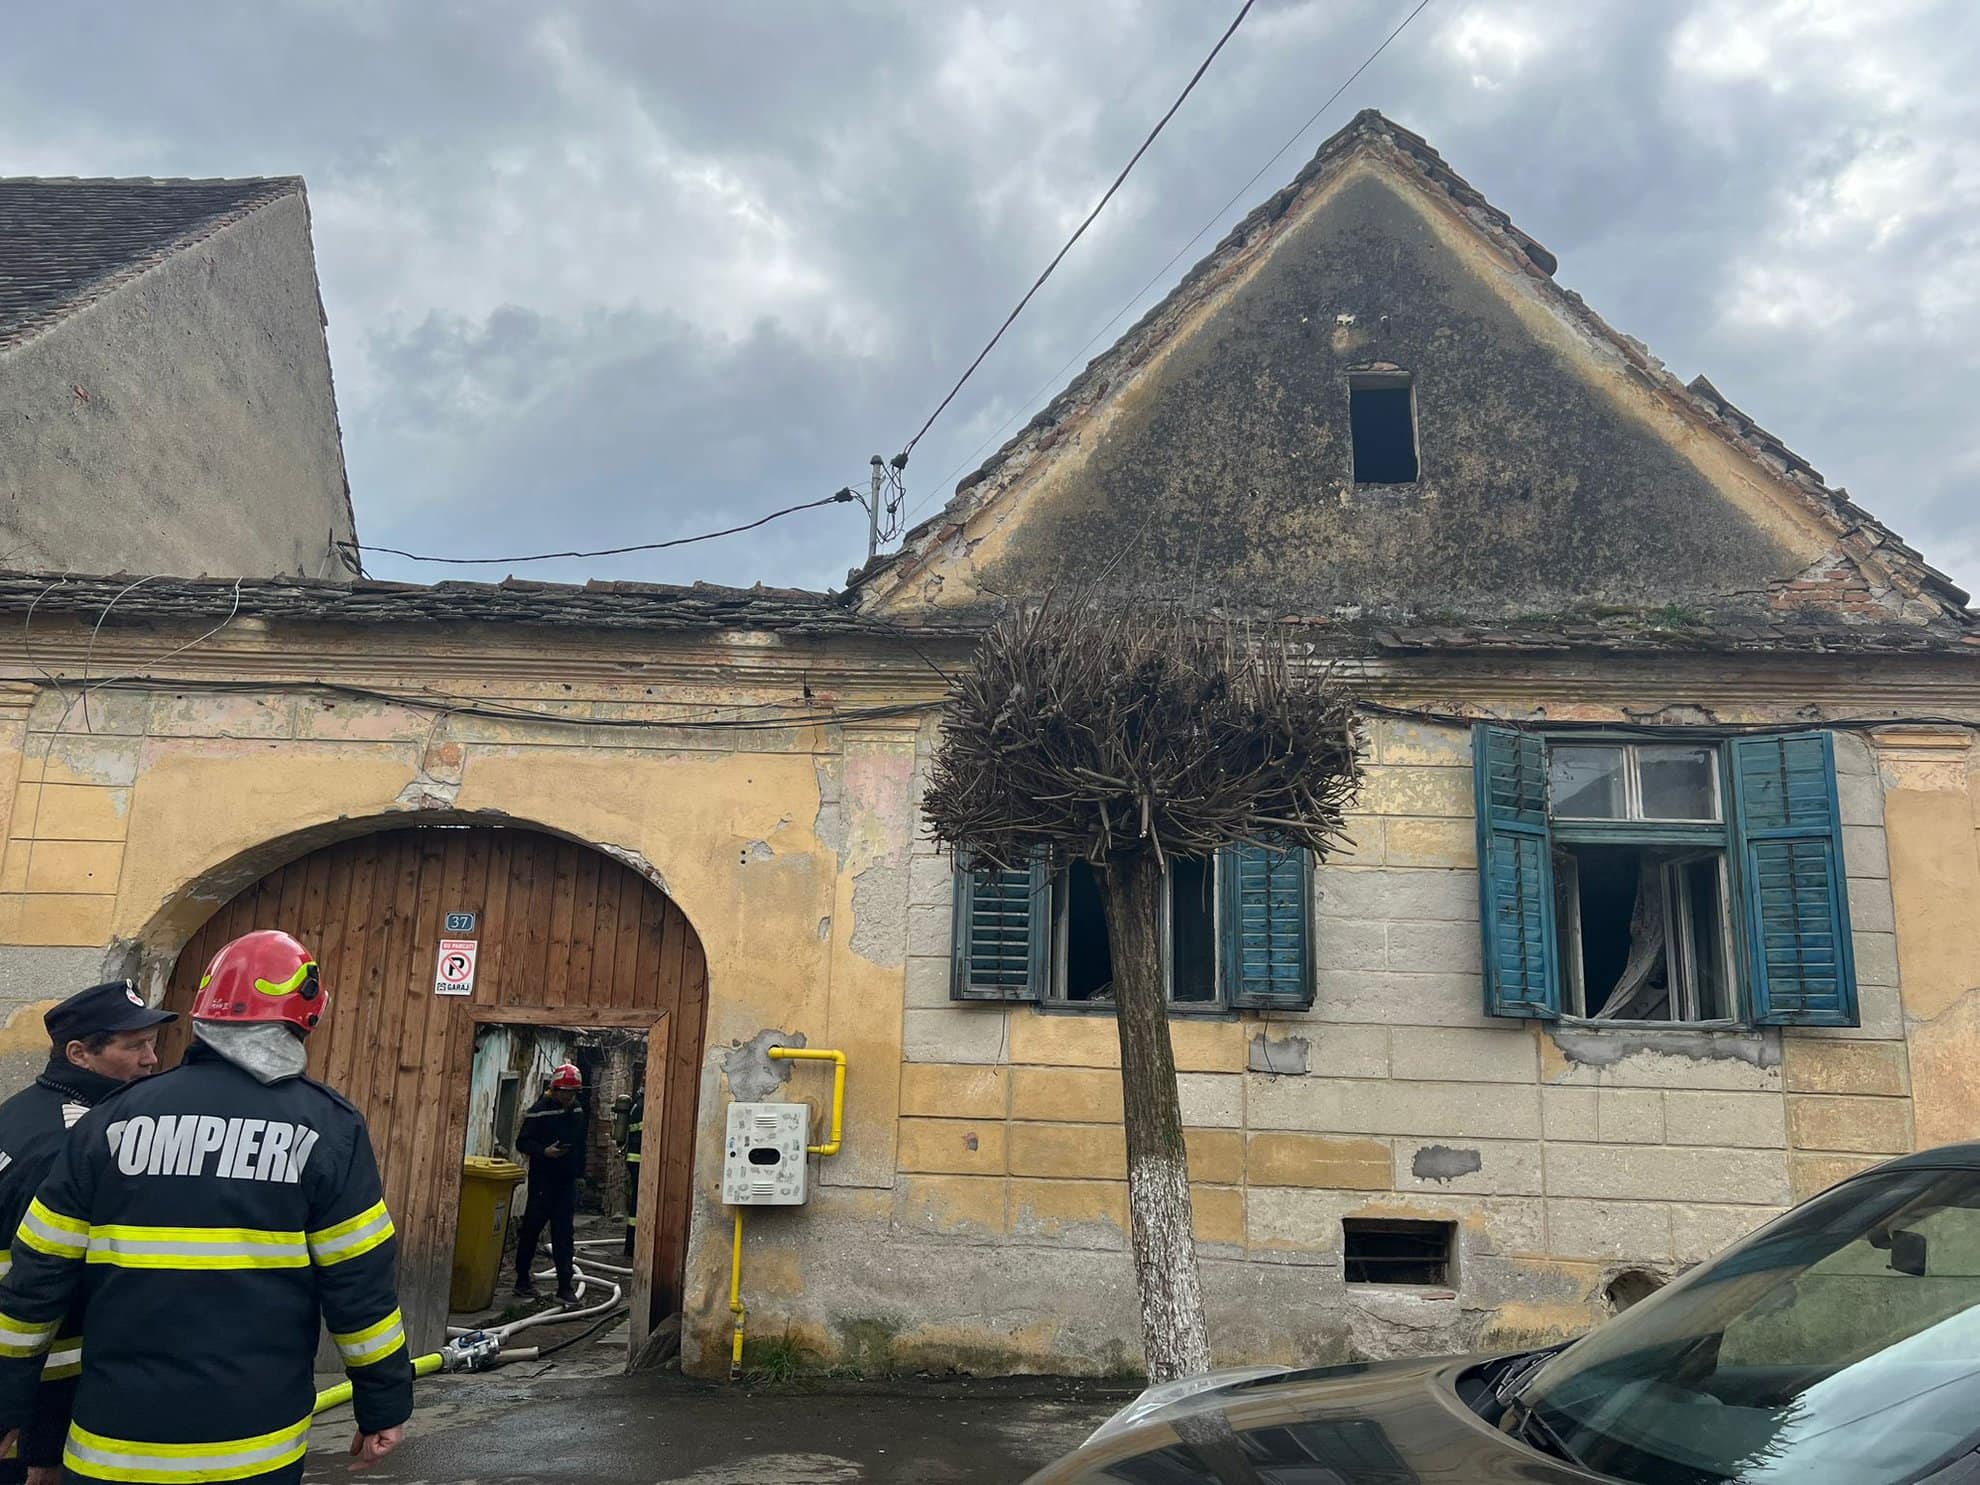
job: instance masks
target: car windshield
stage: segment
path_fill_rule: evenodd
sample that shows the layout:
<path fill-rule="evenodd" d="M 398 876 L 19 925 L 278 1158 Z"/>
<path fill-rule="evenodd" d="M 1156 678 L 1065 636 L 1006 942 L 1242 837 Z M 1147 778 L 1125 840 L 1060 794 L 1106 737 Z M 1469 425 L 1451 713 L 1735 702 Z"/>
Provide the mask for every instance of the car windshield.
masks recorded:
<path fill-rule="evenodd" d="M 1576 1342 L 1543 1365 L 1518 1396 L 1584 1466 L 1641 1485 L 1878 1485 L 1909 1480 L 1980 1442 L 1980 1171 L 1911 1168 L 1858 1178 L 1815 1198 Z"/>

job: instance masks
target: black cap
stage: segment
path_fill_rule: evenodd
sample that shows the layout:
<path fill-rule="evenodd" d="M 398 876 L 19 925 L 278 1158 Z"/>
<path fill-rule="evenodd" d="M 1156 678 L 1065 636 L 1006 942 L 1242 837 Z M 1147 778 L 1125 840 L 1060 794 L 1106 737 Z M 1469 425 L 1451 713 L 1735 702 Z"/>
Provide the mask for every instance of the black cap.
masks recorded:
<path fill-rule="evenodd" d="M 72 995 L 47 1012 L 43 1020 L 52 1042 L 57 1047 L 101 1033 L 135 1031 L 178 1019 L 174 1013 L 149 1007 L 131 981 L 125 980 L 96 985 Z"/>

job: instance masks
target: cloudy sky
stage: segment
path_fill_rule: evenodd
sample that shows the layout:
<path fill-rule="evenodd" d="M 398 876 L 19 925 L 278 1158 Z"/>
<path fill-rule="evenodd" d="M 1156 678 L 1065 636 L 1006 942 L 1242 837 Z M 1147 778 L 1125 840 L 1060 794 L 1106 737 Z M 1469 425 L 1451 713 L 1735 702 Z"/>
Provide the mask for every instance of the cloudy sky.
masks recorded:
<path fill-rule="evenodd" d="M 568 3 L 555 0 L 103 0 L 14 8 L 0 55 L 0 174 L 305 175 L 361 536 L 407 549 L 491 555 L 666 539 L 733 523 L 864 480 L 869 455 L 898 450 L 1112 177 L 1235 12 L 1235 0 L 728 0 Z M 1980 582 L 1980 184 L 1980 8 L 1962 0 L 1437 0 L 1229 213 L 1212 216 L 1414 6 L 1415 0 L 1262 0 L 1113 204 L 914 456 L 906 478 L 917 518 L 1049 393 L 1155 297 L 1357 108 L 1375 105 L 1416 131 L 1562 260 L 1558 277 L 1687 378 L 1699 371 L 1971 588 Z M 864 513 L 840 505 L 686 551 L 518 569 L 534 575 L 837 585 L 864 554 Z M 386 577 L 459 575 L 380 557 Z M 1202 239 L 1139 300 L 1134 297 L 1208 223 Z"/>

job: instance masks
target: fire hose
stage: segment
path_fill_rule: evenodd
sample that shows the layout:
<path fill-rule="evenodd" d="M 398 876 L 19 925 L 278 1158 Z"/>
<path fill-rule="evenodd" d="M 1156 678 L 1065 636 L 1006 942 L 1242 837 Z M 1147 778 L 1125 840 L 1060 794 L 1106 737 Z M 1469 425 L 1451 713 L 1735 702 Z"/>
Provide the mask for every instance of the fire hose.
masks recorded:
<path fill-rule="evenodd" d="M 610 1291 L 609 1297 L 598 1303 L 574 1309 L 555 1308 L 538 1311 L 503 1325 L 479 1329 L 448 1327 L 448 1340 L 440 1350 L 413 1359 L 415 1378 L 441 1373 L 484 1371 L 507 1362 L 537 1359 L 543 1353 L 541 1347 L 510 1347 L 505 1344 L 513 1334 L 535 1325 L 562 1323 L 607 1315 L 620 1305 L 622 1289 L 617 1281 L 588 1275 L 582 1267 L 573 1269 L 580 1299 L 594 1283 Z M 352 1384 L 347 1380 L 318 1392 L 312 1415 L 318 1415 L 351 1399 Z"/>

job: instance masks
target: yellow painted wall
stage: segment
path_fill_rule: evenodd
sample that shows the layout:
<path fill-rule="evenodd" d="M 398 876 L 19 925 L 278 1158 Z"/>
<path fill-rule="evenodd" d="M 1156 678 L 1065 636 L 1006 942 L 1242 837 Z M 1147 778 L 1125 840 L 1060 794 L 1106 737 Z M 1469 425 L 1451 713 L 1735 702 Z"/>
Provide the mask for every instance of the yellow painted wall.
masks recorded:
<path fill-rule="evenodd" d="M 715 705 L 723 687 L 628 688 L 548 661 L 505 683 L 486 666 L 477 686 L 590 726 L 463 716 L 298 694 L 111 691 L 92 696 L 89 719 L 42 686 L 0 690 L 0 965 L 134 966 L 159 991 L 179 945 L 238 887 L 329 838 L 421 818 L 530 825 L 599 845 L 659 880 L 692 920 L 708 957 L 711 992 L 685 1336 L 689 1367 L 720 1371 L 726 1356 L 727 1233 L 715 1186 L 730 1046 L 772 1028 L 845 1049 L 853 1060 L 844 1154 L 823 1164 L 810 1207 L 751 1215 L 745 1269 L 756 1333 L 864 1365 L 1108 1371 L 1135 1364 L 1115 1044 L 1109 1020 L 948 1001 L 949 863 L 918 833 L 913 800 L 935 736 L 925 717 L 760 732 L 610 726 Z M 1641 1050 L 1603 1065 L 1574 1057 L 1541 1028 L 1479 1015 L 1469 740 L 1463 727 L 1383 721 L 1369 727 L 1370 768 L 1349 854 L 1322 867 L 1314 924 L 1320 983 L 1312 1012 L 1173 1025 L 1219 1359 L 1307 1360 L 1546 1337 L 1600 1315 L 1605 1284 L 1622 1268 L 1672 1273 L 1834 1178 L 1916 1143 L 1968 1137 L 1980 1118 L 1980 937 L 1967 914 L 1980 879 L 1969 734 L 1911 729 L 1841 746 L 1864 1026 L 1774 1038 L 1750 1059 Z M 1447 1296 L 1348 1294 L 1339 1281 L 1340 1220 L 1359 1215 L 1452 1220 L 1460 1228 L 1460 1278 Z M 0 1067 L 15 1076 L 35 1052 L 40 1003 L 0 983 Z M 1251 1070 L 1254 1038 L 1306 1040 L 1312 1072 L 1292 1078 Z M 1417 1173 L 1423 1150 L 1474 1150 L 1481 1169 L 1450 1179 Z M 822 1107 L 828 1084 L 820 1069 L 798 1069 L 789 1088 Z M 737 705 L 785 694 L 761 680 L 731 685 Z M 904 667 L 892 695 L 926 697 L 927 677 Z M 1580 703 L 1582 715 L 1617 714 L 1611 699 Z M 869 698 L 895 683 L 868 673 Z"/>

